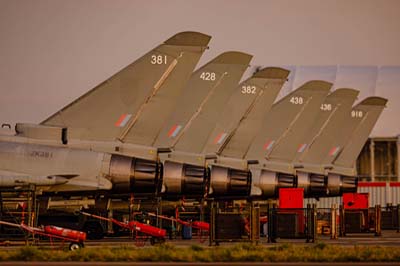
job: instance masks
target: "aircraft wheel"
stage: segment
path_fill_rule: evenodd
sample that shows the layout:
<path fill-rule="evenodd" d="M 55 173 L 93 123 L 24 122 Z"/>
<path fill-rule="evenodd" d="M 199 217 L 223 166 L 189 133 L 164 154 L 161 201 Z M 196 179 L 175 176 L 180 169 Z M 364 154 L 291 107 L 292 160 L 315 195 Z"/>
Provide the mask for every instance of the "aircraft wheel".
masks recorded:
<path fill-rule="evenodd" d="M 73 251 L 81 249 L 82 247 L 79 243 L 73 242 L 71 244 L 70 242 L 69 249 L 71 251 Z"/>

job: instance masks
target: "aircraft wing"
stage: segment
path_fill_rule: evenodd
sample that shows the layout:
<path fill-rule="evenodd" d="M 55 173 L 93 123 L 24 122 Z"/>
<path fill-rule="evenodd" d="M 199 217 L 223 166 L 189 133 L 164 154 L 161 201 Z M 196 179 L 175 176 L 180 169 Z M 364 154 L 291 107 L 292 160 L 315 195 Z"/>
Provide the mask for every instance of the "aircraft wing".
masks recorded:
<path fill-rule="evenodd" d="M 109 190 L 111 189 L 113 185 L 111 181 L 105 177 L 100 176 L 92 177 L 94 176 L 88 177 L 78 176 L 68 180 L 65 184 L 61 184 L 56 186 L 53 186 L 46 190 L 46 191 L 51 192 L 74 191 L 74 192 L 79 191 L 90 191 L 105 190 Z"/>
<path fill-rule="evenodd" d="M 10 171 L 0 170 L 0 187 L 13 187 L 33 185 L 38 186 L 50 186 L 59 185 L 67 183 L 69 179 L 73 177 L 73 175 L 31 175 L 23 173 L 14 172 Z"/>

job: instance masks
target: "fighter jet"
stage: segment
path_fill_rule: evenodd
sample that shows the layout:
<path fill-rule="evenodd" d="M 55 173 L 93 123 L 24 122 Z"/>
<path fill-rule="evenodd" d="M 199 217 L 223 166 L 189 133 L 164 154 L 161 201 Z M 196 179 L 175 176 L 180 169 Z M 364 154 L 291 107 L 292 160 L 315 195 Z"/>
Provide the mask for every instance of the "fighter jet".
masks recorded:
<path fill-rule="evenodd" d="M 352 109 L 351 106 L 358 94 L 355 90 L 343 89 L 335 92 L 328 96 L 326 104 L 335 98 L 342 99 L 340 105 L 322 105 L 321 108 L 331 113 L 321 128 L 317 126 L 311 132 L 316 135 L 310 135 L 299 142 L 296 155 L 291 157 L 289 151 L 286 157 L 278 149 L 266 155 L 266 159 L 253 181 L 261 191 L 257 191 L 266 196 L 276 196 L 280 187 L 303 187 L 306 195 L 315 197 L 338 196 L 345 192 L 355 191 L 357 186 L 357 178 L 354 169 L 354 163 L 386 103 L 386 99 L 371 97 L 366 99 Z M 346 163 L 340 160 L 343 166 L 335 166 L 335 162 L 339 159 L 343 150 L 346 150 Z M 273 160 L 274 153 L 276 157 L 282 160 Z M 283 146 L 280 150 L 285 150 L 289 147 Z"/>
<path fill-rule="evenodd" d="M 209 170 L 208 160 L 217 156 L 214 152 L 208 153 L 207 143 L 211 141 L 213 146 L 218 146 L 228 140 L 231 132 L 245 115 L 259 102 L 265 111 L 269 110 L 289 74 L 287 70 L 276 68 L 265 68 L 243 82 L 234 89 L 231 95 L 221 90 L 216 91 L 209 100 L 201 107 L 201 111 L 197 113 L 191 118 L 190 127 L 185 128 L 180 135 L 176 137 L 171 146 L 173 151 L 164 157 L 163 193 L 167 195 L 198 195 L 211 194 L 215 197 L 221 197 L 229 195 L 241 197 L 246 196 L 246 189 L 251 182 L 251 175 L 249 171 L 240 169 L 236 172 L 232 172 L 230 177 L 219 181 L 221 189 L 213 187 L 205 191 L 199 188 L 195 194 L 193 187 L 204 188 L 209 188 L 208 182 L 214 180 L 215 170 Z"/>
<path fill-rule="evenodd" d="M 280 130 L 275 128 L 268 128 L 266 134 L 259 134 L 257 142 L 254 142 L 247 156 L 251 157 L 256 156 L 260 157 L 260 165 L 253 168 L 254 172 L 253 181 L 254 181 L 253 194 L 260 194 L 267 197 L 277 196 L 279 188 L 284 187 L 295 187 L 299 185 L 296 175 L 296 170 L 298 166 L 296 163 L 297 158 L 302 155 L 328 123 L 337 125 L 340 120 L 344 118 L 346 113 L 350 111 L 359 91 L 351 89 L 337 89 L 326 97 L 320 106 L 316 106 L 307 115 L 303 115 L 303 119 L 298 119 L 294 122 Z M 302 186 L 300 181 L 300 186 L 305 188 L 306 192 L 311 190 L 305 185 L 310 185 L 310 182 Z M 275 114 L 275 118 L 270 116 L 271 120 L 277 119 L 279 114 Z M 281 133 L 283 129 L 286 134 Z M 279 139 L 275 141 L 277 135 Z M 259 188 L 261 191 L 256 192 Z"/>
<path fill-rule="evenodd" d="M 252 56 L 239 52 L 225 52 L 194 72 L 186 85 L 182 95 L 178 97 L 179 99 L 176 106 L 169 116 L 165 116 L 165 122 L 147 117 L 142 123 L 150 123 L 153 128 L 157 128 L 153 135 L 142 133 L 139 132 L 146 128 L 141 125 L 137 125 L 136 131 L 129 131 L 123 140 L 125 145 L 118 151 L 124 154 L 120 156 L 114 154 L 111 160 L 117 167 L 121 167 L 125 164 L 126 169 L 130 167 L 129 163 L 126 159 L 126 154 L 124 147 L 133 144 L 139 144 L 150 150 L 155 150 L 154 156 L 153 160 L 159 162 L 159 155 L 170 151 L 171 143 L 183 133 L 191 122 L 190 117 L 195 115 L 204 103 L 215 98 L 215 92 L 229 93 L 229 88 L 237 85 L 248 66 Z M 161 180 L 165 167 L 164 165 L 154 176 L 146 176 L 141 183 L 140 178 L 142 177 L 135 175 L 127 175 L 124 181 L 118 181 L 114 178 L 110 180 L 116 185 L 113 190 L 118 189 L 119 191 L 141 193 L 145 191 L 156 193 L 161 190 Z M 154 111 L 147 113 L 153 117 L 159 116 L 158 112 L 165 112 L 165 110 L 161 109 L 156 112 Z M 157 108 L 160 108 L 157 102 L 154 102 Z M 147 137 L 139 138 L 140 135 Z M 117 188 L 124 186 L 125 189 Z"/>
<path fill-rule="evenodd" d="M 303 121 L 306 117 L 314 114 L 324 100 L 330 89 L 332 84 L 321 81 L 310 81 L 288 95 L 273 105 L 270 111 L 261 108 L 263 104 L 260 102 L 256 103 L 254 108 L 242 119 L 240 123 L 232 133 L 228 141 L 219 146 L 209 142 L 208 151 L 213 151 L 218 155 L 217 159 L 210 163 L 213 175 L 211 173 L 211 188 L 215 191 L 217 187 L 221 189 L 221 180 L 226 179 L 231 179 L 230 174 L 239 170 L 251 173 L 252 177 L 254 176 L 254 169 L 249 169 L 249 165 L 258 164 L 262 159 L 266 150 L 270 149 L 274 142 L 264 143 L 266 139 L 276 139 L 283 138 L 287 130 L 297 121 Z M 246 189 L 243 189 L 248 196 L 252 185 L 248 183 Z M 262 143 L 260 151 L 254 149 L 254 143 L 258 144 Z M 227 191 L 221 191 L 220 193 L 227 193 Z"/>
<path fill-rule="evenodd" d="M 158 119 L 156 125 L 160 124 L 173 108 L 175 100 L 190 77 L 196 64 L 207 47 L 211 37 L 202 33 L 190 32 L 183 32 L 175 35 L 101 84 L 44 121 L 41 125 L 16 124 L 16 136 L 0 135 L 0 170 L 5 172 L 1 178 L 13 180 L 17 175 L 19 182 L 43 184 L 37 181 L 38 177 L 45 177 L 50 181 L 45 185 L 53 185 L 47 190 L 56 191 L 111 189 L 113 181 L 117 187 L 120 180 L 123 184 L 128 178 L 128 185 L 135 186 L 148 181 L 149 177 L 158 173 L 160 166 L 158 162 L 139 158 L 154 157 L 154 150 L 138 145 L 130 146 L 130 153 L 144 156 L 115 158 L 110 152 L 118 152 L 120 145 L 115 140 L 121 141 L 133 131 L 142 139 L 157 134 L 157 128 L 153 128 L 153 120 L 146 122 L 148 118 Z M 146 130 L 145 134 L 136 131 L 137 126 Z M 158 113 L 156 117 L 150 116 L 154 112 Z M 139 181 L 135 183 L 134 177 L 138 177 Z M 62 178 L 69 177 L 67 182 Z M 158 106 L 163 108 L 158 111 Z"/>
<path fill-rule="evenodd" d="M 355 189 L 357 181 L 353 176 L 356 176 L 355 165 L 356 160 L 360 152 L 375 124 L 386 105 L 387 99 L 379 97 L 368 97 L 352 108 L 346 115 L 342 122 L 335 125 L 334 123 L 328 124 L 326 127 L 310 145 L 309 149 L 298 160 L 298 164 L 297 177 L 300 183 L 306 184 L 310 183 L 312 189 L 322 183 L 326 183 L 327 191 L 322 195 L 337 196 L 344 192 Z M 319 156 L 317 160 L 314 160 L 315 156 Z"/>
<path fill-rule="evenodd" d="M 193 69 L 208 44 L 210 37 L 200 33 L 186 32 L 174 36 L 135 62 L 38 125 L 20 124 L 16 125 L 17 136 L 4 138 L 4 150 L 9 152 L 13 149 L 22 150 L 13 154 L 28 162 L 21 169 L 27 173 L 19 175 L 70 177 L 66 183 L 49 187 L 49 191 L 109 189 L 120 192 L 149 193 L 154 194 L 160 191 L 165 195 L 200 194 L 207 193 L 213 196 L 224 196 L 228 195 L 247 196 L 250 190 L 252 171 L 248 167 L 250 163 L 264 162 L 263 171 L 272 171 L 275 176 L 286 172 L 273 170 L 279 161 L 280 151 L 292 151 L 297 144 L 286 149 L 284 143 L 295 143 L 301 140 L 295 137 L 306 134 L 307 130 L 316 130 L 322 126 L 311 127 L 312 116 L 321 103 L 321 111 L 330 104 L 321 102 L 329 91 L 324 82 L 311 82 L 283 99 L 289 102 L 277 102 L 264 124 L 271 126 L 265 131 L 258 122 L 268 111 L 288 74 L 285 70 L 273 68 L 264 69 L 236 87 L 252 56 L 236 52 L 229 52 L 221 55 L 192 74 Z M 322 163 L 311 160 L 301 166 L 305 174 L 316 173 Z M 289 165 L 297 185 L 303 185 L 294 159 Z M 15 171 L 19 168 L 4 157 L 4 171 Z M 311 159 L 311 146 L 301 142 L 301 153 L 306 150 Z M 54 163 L 55 167 L 49 169 L 51 174 L 42 171 L 44 164 Z M 274 133 L 268 143 L 258 144 L 265 141 L 265 132 Z M 86 164 L 91 164 L 86 170 L 71 172 Z M 276 180 L 269 177 L 263 178 L 260 174 L 258 180 Z M 46 160 L 33 160 L 36 155 Z M 60 158 L 67 158 L 66 163 L 60 163 Z M 196 88 L 196 93 L 192 93 L 189 88 Z M 342 171 L 339 166 L 331 170 Z M 318 147 L 312 139 L 314 150 Z M 323 131 L 318 131 L 318 140 Z M 322 128 L 327 131 L 325 122 Z M 187 89 L 183 89 L 188 80 Z M 262 137 L 256 136 L 259 131 Z M 32 143 L 26 146 L 25 141 Z"/>

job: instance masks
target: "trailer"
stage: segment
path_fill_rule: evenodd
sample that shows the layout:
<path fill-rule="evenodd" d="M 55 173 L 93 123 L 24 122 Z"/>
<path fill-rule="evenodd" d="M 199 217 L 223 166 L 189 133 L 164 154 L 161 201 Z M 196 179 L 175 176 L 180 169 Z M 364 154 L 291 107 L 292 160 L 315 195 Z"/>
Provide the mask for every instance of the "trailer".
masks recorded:
<path fill-rule="evenodd" d="M 87 216 L 101 220 L 110 222 L 122 228 L 130 230 L 133 234 L 133 238 L 136 246 L 144 246 L 146 241 L 150 240 L 151 245 L 160 244 L 165 243 L 166 230 L 158 228 L 154 226 L 146 224 L 136 221 L 122 222 L 117 220 L 113 218 L 108 218 L 88 213 L 82 211 L 81 214 Z"/>
<path fill-rule="evenodd" d="M 61 240 L 61 247 L 66 243 L 64 242 L 69 242 L 69 250 L 73 251 L 84 247 L 84 242 L 86 239 L 86 233 L 84 232 L 69 229 L 50 225 L 39 228 L 26 225 L 23 223 L 19 224 L 6 222 L 4 221 L 0 221 L 0 224 L 8 226 L 20 228 L 21 230 L 32 235 L 35 243 L 35 236 L 45 237 L 49 239 L 52 247 L 56 246 L 54 240 Z"/>
<path fill-rule="evenodd" d="M 198 235 L 200 243 L 204 243 L 207 238 L 209 233 L 210 228 L 210 224 L 206 222 L 200 221 L 185 221 L 180 219 L 179 216 L 178 212 L 176 212 L 176 217 L 174 218 L 161 215 L 158 215 L 154 213 L 144 213 L 149 216 L 154 217 L 159 219 L 172 221 L 180 224 L 184 226 L 198 230 Z"/>

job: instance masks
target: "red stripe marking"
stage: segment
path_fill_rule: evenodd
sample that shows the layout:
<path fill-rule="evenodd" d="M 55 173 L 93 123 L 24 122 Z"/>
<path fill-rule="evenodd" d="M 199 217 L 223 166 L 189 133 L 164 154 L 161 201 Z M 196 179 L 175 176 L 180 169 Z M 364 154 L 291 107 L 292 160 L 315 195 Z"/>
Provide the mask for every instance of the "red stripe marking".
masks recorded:
<path fill-rule="evenodd" d="M 384 187 L 386 186 L 386 182 L 358 182 L 358 187 Z"/>
<path fill-rule="evenodd" d="M 170 130 L 168 133 L 168 136 L 171 137 L 171 136 L 174 132 L 178 126 L 179 125 L 174 125 Z"/>
<path fill-rule="evenodd" d="M 116 127 L 120 126 L 120 125 L 127 115 L 128 114 L 125 114 L 121 115 L 121 116 L 117 121 L 115 124 L 115 126 L 118 126 Z"/>
<path fill-rule="evenodd" d="M 300 150 L 304 144 L 300 144 L 298 147 L 298 150 Z"/>
<path fill-rule="evenodd" d="M 300 144 L 298 147 L 297 151 L 300 152 L 306 144 Z"/>
<path fill-rule="evenodd" d="M 390 187 L 400 187 L 400 182 L 390 182 Z"/>
<path fill-rule="evenodd" d="M 268 141 L 264 144 L 263 149 L 266 150 L 271 142 L 271 141 L 272 140 Z"/>
<path fill-rule="evenodd" d="M 214 140 L 214 144 L 217 144 L 223 133 L 221 133 L 218 135 L 217 136 Z"/>

